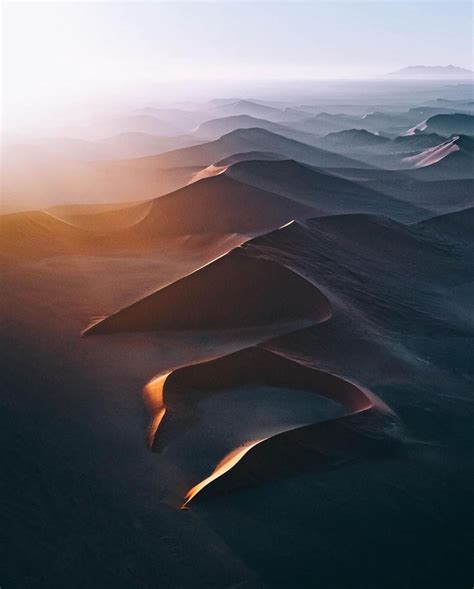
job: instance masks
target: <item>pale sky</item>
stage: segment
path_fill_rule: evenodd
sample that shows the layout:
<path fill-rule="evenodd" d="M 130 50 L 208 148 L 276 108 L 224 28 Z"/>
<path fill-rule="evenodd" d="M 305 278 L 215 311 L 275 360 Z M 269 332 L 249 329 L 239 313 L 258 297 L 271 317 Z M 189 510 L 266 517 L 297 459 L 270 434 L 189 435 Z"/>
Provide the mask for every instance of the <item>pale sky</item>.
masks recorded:
<path fill-rule="evenodd" d="M 397 1 L 335 2 L 233 2 L 224 0 L 213 2 L 53 2 L 12 2 L 3 4 L 2 69 L 2 95 L 5 108 L 22 108 L 55 100 L 79 100 L 96 96 L 111 97 L 124 93 L 129 95 L 146 93 L 157 84 L 179 80 L 224 79 L 250 80 L 277 79 L 357 78 L 383 74 L 408 65 L 455 65 L 472 69 L 472 6 L 470 2 L 443 1 L 401 2 Z"/>

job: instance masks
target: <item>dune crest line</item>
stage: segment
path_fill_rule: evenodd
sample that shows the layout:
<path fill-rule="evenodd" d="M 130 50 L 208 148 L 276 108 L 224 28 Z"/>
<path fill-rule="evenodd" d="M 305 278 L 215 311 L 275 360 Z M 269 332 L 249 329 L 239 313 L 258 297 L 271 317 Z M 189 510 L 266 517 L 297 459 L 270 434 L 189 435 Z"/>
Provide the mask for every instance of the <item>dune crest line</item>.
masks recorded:
<path fill-rule="evenodd" d="M 152 416 L 152 422 L 148 438 L 151 448 L 160 453 L 167 445 L 167 440 L 173 440 L 175 434 L 182 435 L 196 423 L 196 406 L 204 398 L 237 387 L 253 387 L 256 383 L 284 389 L 296 389 L 313 393 L 336 402 L 344 408 L 344 415 L 339 418 L 284 428 L 274 435 L 263 435 L 257 439 L 250 439 L 224 456 L 209 475 L 190 488 L 185 495 L 184 507 L 197 495 L 233 470 L 234 481 L 229 484 L 220 482 L 222 487 L 242 486 L 256 477 L 261 480 L 280 476 L 293 468 L 283 460 L 279 465 L 275 464 L 272 440 L 279 446 L 282 442 L 297 454 L 301 451 L 306 457 L 303 462 L 319 461 L 323 456 L 330 462 L 332 454 L 347 454 L 348 447 L 339 447 L 332 437 L 337 429 L 349 418 L 359 414 L 372 412 L 382 419 L 392 422 L 396 417 L 392 410 L 375 395 L 363 387 L 336 374 L 306 366 L 277 352 L 254 346 L 208 361 L 195 363 L 158 376 L 144 387 L 144 398 Z M 261 458 L 254 462 L 251 455 L 258 445 Z M 247 463 L 239 474 L 240 463 L 245 459 Z M 168 403 L 172 408 L 171 412 L 167 412 Z M 246 472 L 250 464 L 251 475 Z M 368 451 L 362 447 L 362 453 Z"/>
<path fill-rule="evenodd" d="M 343 416 L 315 421 L 310 418 L 301 422 L 283 424 L 272 432 L 255 431 L 245 440 L 245 428 L 242 429 L 243 442 L 225 454 L 208 475 L 201 478 L 184 493 L 184 508 L 198 495 L 206 495 L 285 475 L 294 470 L 302 470 L 312 465 L 322 469 L 355 456 L 370 457 L 378 452 L 364 434 L 359 434 L 357 424 L 363 416 L 381 428 L 382 445 L 391 441 L 389 430 L 397 418 L 392 410 L 369 390 L 337 374 L 306 365 L 279 352 L 260 348 L 273 337 L 266 331 L 264 336 L 236 352 L 193 363 L 160 373 L 146 384 L 142 394 L 152 418 L 147 438 L 149 448 L 159 453 L 197 424 L 197 403 L 209 396 L 241 387 L 248 390 L 260 385 L 288 391 L 297 390 L 318 395 L 338 404 L 343 410 Z M 330 320 L 333 314 L 330 292 L 277 256 L 271 259 L 258 247 L 261 241 L 274 237 L 288 238 L 292 229 L 307 231 L 306 225 L 300 221 L 292 221 L 231 250 L 180 279 L 167 285 L 132 304 L 92 324 L 85 330 L 84 335 L 95 335 L 130 332 L 191 330 L 210 334 L 214 330 L 252 329 L 273 325 L 275 336 L 293 332 Z"/>

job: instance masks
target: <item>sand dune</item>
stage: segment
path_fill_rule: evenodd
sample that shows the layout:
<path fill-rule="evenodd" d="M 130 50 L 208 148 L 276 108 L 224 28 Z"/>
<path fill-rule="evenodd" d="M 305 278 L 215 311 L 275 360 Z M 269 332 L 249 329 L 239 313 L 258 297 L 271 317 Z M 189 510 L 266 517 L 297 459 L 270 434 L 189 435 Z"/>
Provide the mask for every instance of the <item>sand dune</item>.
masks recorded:
<path fill-rule="evenodd" d="M 302 390 L 331 399 L 341 405 L 346 415 L 372 410 L 386 416 L 394 417 L 389 408 L 370 392 L 333 374 L 307 367 L 290 359 L 260 348 L 250 348 L 215 360 L 182 368 L 157 378 L 152 386 L 145 388 L 144 395 L 153 417 L 158 419 L 151 442 L 153 449 L 158 450 L 175 437 L 184 435 L 197 420 L 197 404 L 209 395 L 213 397 L 233 388 L 242 389 L 246 387 L 265 386 L 288 391 L 288 403 L 291 407 L 291 391 Z M 217 481 L 226 474 L 225 480 L 219 480 L 219 492 L 239 486 L 260 483 L 268 478 L 307 468 L 314 468 L 315 464 L 328 463 L 333 459 L 355 455 L 362 450 L 349 447 L 358 436 L 349 432 L 343 437 L 337 435 L 344 426 L 340 419 L 314 427 L 310 420 L 315 418 L 309 414 L 306 422 L 294 424 L 283 422 L 273 430 L 271 436 L 264 428 L 250 433 L 243 423 L 240 428 L 242 437 L 245 442 L 220 460 L 213 472 L 190 489 L 185 496 L 185 505 L 206 488 L 206 494 Z M 258 439 L 244 439 L 250 435 Z"/>
<path fill-rule="evenodd" d="M 326 320 L 331 314 L 331 308 L 324 295 L 310 283 L 303 278 L 279 264 L 251 258 L 247 256 L 244 250 L 238 248 L 182 279 L 152 294 L 92 325 L 85 330 L 85 335 L 107 334 L 116 332 L 202 329 L 206 330 L 251 327 L 282 323 L 299 322 L 301 326 Z"/>
<path fill-rule="evenodd" d="M 400 297 L 400 310 L 410 322 L 410 305 L 414 305 L 437 325 L 440 321 L 430 299 L 410 301 L 408 288 L 378 281 L 378 296 L 365 299 L 362 278 L 369 272 L 382 273 L 387 266 L 396 277 L 418 267 L 417 281 L 431 286 L 439 272 L 449 277 L 450 253 L 439 240 L 426 239 L 426 232 L 419 226 L 407 227 L 385 218 L 362 215 L 339 215 L 294 223 L 254 239 L 184 278 L 91 326 L 85 334 L 108 334 L 120 332 L 177 329 L 231 329 L 237 327 L 287 322 L 286 328 L 297 341 L 302 330 L 295 331 L 294 320 L 307 321 L 312 330 L 330 333 L 334 318 L 333 337 L 342 337 L 348 320 L 365 335 L 370 328 L 365 313 L 385 315 L 386 304 L 398 308 L 393 298 Z M 221 437 L 212 454 L 215 460 L 213 467 L 202 476 L 208 460 L 194 458 L 201 466 L 190 470 L 201 475 L 185 492 L 185 505 L 198 495 L 218 494 L 243 486 L 256 484 L 308 468 L 312 470 L 333 468 L 341 462 L 386 457 L 398 453 L 397 418 L 386 405 L 366 389 L 336 374 L 307 365 L 293 355 L 277 354 L 258 348 L 251 348 L 199 364 L 160 374 L 145 387 L 145 399 L 153 418 L 148 441 L 155 450 L 162 450 L 187 436 L 199 424 L 198 409 L 207 397 L 233 394 L 234 402 L 261 387 L 287 391 L 289 405 L 293 390 L 301 390 L 329 398 L 343 406 L 345 416 L 326 419 L 313 414 L 306 419 L 290 411 L 270 424 L 241 424 L 226 442 Z M 278 339 L 268 345 L 278 352 Z M 367 436 L 366 427 L 373 433 Z"/>
<path fill-rule="evenodd" d="M 246 115 L 241 115 L 237 116 L 232 116 L 214 119 L 202 123 L 194 133 L 195 137 L 214 139 L 231 132 L 242 129 L 261 128 L 284 137 L 305 143 L 309 145 L 317 145 L 317 139 L 313 134 L 291 128 L 291 126 L 272 122 L 267 120 L 253 117 Z"/>
<path fill-rule="evenodd" d="M 341 113 L 333 113 L 323 112 L 305 121 L 292 123 L 292 127 L 302 131 L 311 132 L 320 136 L 343 131 L 365 130 L 374 133 L 383 133 L 393 137 L 403 133 L 417 125 L 420 121 L 424 121 L 435 114 L 455 112 L 442 107 L 434 108 L 425 107 L 400 111 L 375 110 L 358 116 Z"/>
<path fill-rule="evenodd" d="M 153 201 L 153 205 L 148 215 L 134 230 L 144 235 L 150 233 L 159 233 L 165 235 L 211 233 L 246 233 L 253 234 L 273 229 L 295 218 L 306 218 L 318 213 L 316 209 L 293 201 L 277 194 L 244 184 L 232 178 L 228 177 L 224 173 L 206 178 Z"/>
<path fill-rule="evenodd" d="M 405 151 L 412 151 L 418 149 L 425 149 L 437 146 L 444 142 L 446 140 L 443 136 L 436 133 L 417 133 L 410 135 L 400 135 L 393 139 L 392 144 L 393 148 Z"/>
<path fill-rule="evenodd" d="M 401 221 L 421 219 L 425 213 L 415 206 L 380 193 L 365 185 L 332 175 L 330 171 L 326 173 L 301 164 L 292 160 L 270 161 L 245 161 L 229 166 L 225 172 L 227 176 L 262 189 L 277 193 L 317 209 L 321 214 L 330 215 L 348 213 L 366 213 L 385 214 Z"/>
<path fill-rule="evenodd" d="M 262 128 L 275 133 L 283 135 L 287 132 L 291 133 L 291 129 L 282 125 L 264 119 L 260 119 L 247 115 L 236 115 L 232 116 L 212 119 L 201 124 L 195 132 L 195 136 L 207 138 L 217 138 L 223 135 L 240 129 L 257 128 Z"/>
<path fill-rule="evenodd" d="M 474 134 L 474 116 L 468 114 L 456 113 L 445 114 L 441 113 L 440 114 L 436 114 L 421 122 L 407 131 L 405 135 L 410 135 L 421 132 L 433 132 L 448 137 L 454 134 L 463 134 L 470 135 Z"/>
<path fill-rule="evenodd" d="M 399 136 L 422 121 L 472 110 L 469 86 L 357 83 L 310 84 L 293 83 L 278 97 L 269 83 L 261 92 L 280 101 L 225 99 L 170 108 L 156 104 L 135 110 L 125 125 L 154 123 L 173 133 L 187 133 L 201 123 L 268 127 L 239 129 L 213 141 L 180 149 L 190 136 L 160 137 L 134 131 L 107 139 L 98 128 L 94 143 L 127 155 L 147 154 L 151 157 L 108 161 L 77 161 L 100 156 L 90 142 L 59 140 L 48 148 L 26 143 L 7 155 L 3 186 L 9 210 L 34 205 L 35 209 L 0 217 L 0 258 L 2 281 L 2 430 L 7 441 L 5 474 L 6 586 L 58 586 L 139 587 L 287 587 L 379 587 L 469 587 L 471 498 L 466 484 L 471 467 L 474 298 L 472 137 L 442 129 Z M 143 409 L 141 391 L 153 423 Z M 175 509 L 184 503 L 191 514 Z M 278 121 L 261 123 L 265 115 Z"/>
<path fill-rule="evenodd" d="M 472 141 L 468 137 L 466 141 L 462 136 L 455 139 L 448 141 L 437 150 L 420 154 L 422 158 L 417 158 L 416 163 L 418 166 L 411 170 L 406 170 L 406 173 L 418 180 L 432 181 L 435 180 L 449 180 L 474 179 L 474 153 L 472 150 Z"/>
<path fill-rule="evenodd" d="M 252 151 L 247 152 L 240 152 L 224 158 L 216 163 L 217 166 L 225 166 L 227 167 L 240 162 L 256 160 L 261 161 L 269 160 L 282 161 L 288 158 L 284 157 L 286 156 L 276 153 L 272 152 Z"/>
<path fill-rule="evenodd" d="M 330 133 L 324 137 L 324 143 L 328 148 L 332 147 L 342 147 L 346 150 L 354 149 L 358 147 L 377 146 L 390 142 L 389 138 L 372 133 L 364 129 L 350 129 L 337 132 Z"/>
<path fill-rule="evenodd" d="M 213 164 L 209 166 L 192 175 L 192 176 L 188 184 L 189 184 L 208 178 L 212 177 L 217 176 L 225 172 L 229 167 L 225 165 L 215 165 Z"/>
<path fill-rule="evenodd" d="M 368 167 L 367 165 L 345 156 L 333 153 L 283 136 L 261 128 L 237 129 L 215 140 L 204 144 L 170 152 L 157 156 L 135 160 L 135 166 L 144 169 L 173 168 L 181 166 L 199 166 L 206 167 L 236 154 L 253 151 L 260 151 L 273 153 L 288 157 L 309 164 L 324 167 Z"/>
<path fill-rule="evenodd" d="M 72 203 L 101 203 L 150 199 L 167 193 L 187 184 L 193 175 L 201 169 L 241 153 L 255 151 L 276 154 L 281 157 L 288 157 L 313 165 L 324 167 L 367 167 L 367 164 L 261 129 L 242 129 L 228 134 L 215 141 L 167 152 L 160 155 L 122 160 L 86 162 L 58 158 L 42 152 L 39 147 L 18 146 L 8 151 L 7 156 L 3 159 L 2 192 L 2 209 L 7 212 Z"/>
<path fill-rule="evenodd" d="M 392 178 L 361 181 L 362 185 L 372 189 L 384 195 L 388 195 L 407 202 L 429 212 L 427 218 L 433 214 L 440 214 L 454 211 L 474 205 L 474 195 L 472 189 L 472 181 L 468 179 L 448 180 L 419 181 L 404 175 Z"/>
<path fill-rule="evenodd" d="M 402 135 L 406 136 L 410 136 L 415 135 L 418 133 L 424 132 L 427 128 L 428 127 L 427 122 L 427 120 L 424 120 L 409 129 Z"/>
<path fill-rule="evenodd" d="M 408 154 L 420 150 L 436 146 L 446 141 L 446 137 L 433 133 L 418 133 L 410 135 L 398 135 L 392 139 L 388 137 L 363 130 L 352 129 L 352 130 L 338 132 L 327 135 L 319 140 L 320 147 L 347 154 L 357 153 L 359 158 L 370 156 L 373 161 L 377 161 L 378 156 L 402 153 Z"/>
<path fill-rule="evenodd" d="M 55 253 L 59 255 L 67 253 L 102 253 L 143 251 L 158 247 L 167 239 L 184 239 L 189 237 L 234 235 L 233 244 L 241 242 L 245 237 L 269 231 L 295 218 L 306 218 L 319 213 L 316 209 L 275 194 L 239 182 L 222 174 L 213 177 L 209 172 L 209 177 L 194 182 L 188 186 L 159 198 L 125 206 L 118 204 L 106 206 L 89 205 L 80 207 L 54 207 L 45 212 L 37 211 L 0 216 L 2 228 L 1 242 L 4 246 L 4 250 L 12 255 L 42 257 Z"/>
<path fill-rule="evenodd" d="M 85 236 L 84 231 L 44 211 L 34 211 L 30 212 L 16 213 L 0 216 L 0 241 L 2 245 L 2 256 L 25 257 L 41 257 L 69 253 L 73 247 L 82 242 Z"/>
<path fill-rule="evenodd" d="M 417 224 L 416 227 L 425 233 L 434 237 L 439 240 L 447 240 L 451 242 L 466 244 L 472 247 L 474 232 L 474 207 L 470 207 L 465 209 L 428 219 Z"/>
<path fill-rule="evenodd" d="M 55 207 L 50 211 L 34 211 L 0 216 L 0 235 L 1 261 L 9 263 L 14 260 L 18 262 L 34 261 L 63 256 L 153 256 L 166 257 L 180 268 L 184 262 L 185 273 L 222 254 L 239 245 L 248 239 L 248 235 L 235 233 L 164 234 L 157 230 L 142 231 L 140 227 L 153 207 L 153 201 L 149 201 L 139 204 L 133 204 L 124 208 L 120 206 L 105 206 Z"/>
<path fill-rule="evenodd" d="M 438 162 L 452 153 L 460 150 L 460 147 L 456 143 L 459 138 L 458 136 L 454 136 L 454 137 L 445 142 L 434 147 L 428 148 L 416 155 L 407 157 L 403 159 L 403 162 L 415 168 L 429 166 Z"/>
<path fill-rule="evenodd" d="M 301 119 L 305 119 L 307 117 L 306 113 L 297 110 L 286 108 L 277 108 L 248 100 L 238 100 L 234 102 L 228 102 L 218 105 L 214 111 L 216 116 L 223 117 L 236 116 L 245 115 L 265 119 L 272 122 L 284 122 Z"/>

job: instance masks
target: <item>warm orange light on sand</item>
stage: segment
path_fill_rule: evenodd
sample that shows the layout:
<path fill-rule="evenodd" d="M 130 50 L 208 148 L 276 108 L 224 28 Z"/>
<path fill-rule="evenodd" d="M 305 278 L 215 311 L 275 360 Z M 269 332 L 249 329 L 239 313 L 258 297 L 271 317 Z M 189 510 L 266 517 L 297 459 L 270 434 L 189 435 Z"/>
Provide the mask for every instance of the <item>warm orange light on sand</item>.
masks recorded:
<path fill-rule="evenodd" d="M 185 508 L 188 503 L 205 487 L 231 469 L 254 447 L 268 438 L 263 438 L 257 440 L 251 441 L 240 447 L 232 451 L 227 455 L 224 458 L 216 467 L 210 476 L 204 479 L 188 491 L 185 497 L 186 501 L 181 508 Z"/>
<path fill-rule="evenodd" d="M 210 165 L 204 169 L 192 175 L 192 176 L 188 184 L 191 184 L 200 180 L 211 177 L 219 175 L 223 173 L 227 170 L 229 166 L 220 166 Z"/>
<path fill-rule="evenodd" d="M 144 401 L 153 418 L 148 431 L 147 440 L 149 447 L 152 446 L 155 435 L 166 412 L 166 409 L 164 405 L 163 392 L 164 385 L 170 373 L 168 372 L 158 376 L 153 379 L 144 387 L 143 392 Z"/>

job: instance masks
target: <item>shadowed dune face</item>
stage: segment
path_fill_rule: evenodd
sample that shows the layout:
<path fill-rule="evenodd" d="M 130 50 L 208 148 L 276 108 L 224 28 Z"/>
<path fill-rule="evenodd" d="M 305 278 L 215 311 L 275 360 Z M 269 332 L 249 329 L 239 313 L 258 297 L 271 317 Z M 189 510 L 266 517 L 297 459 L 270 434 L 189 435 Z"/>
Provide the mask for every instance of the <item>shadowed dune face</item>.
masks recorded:
<path fill-rule="evenodd" d="M 309 324 L 327 320 L 331 314 L 331 307 L 325 296 L 308 281 L 278 263 L 255 259 L 247 256 L 243 249 L 235 249 L 230 253 L 214 261 L 195 272 L 93 325 L 86 329 L 85 334 L 89 335 L 136 331 L 147 331 L 201 329 L 222 329 L 261 326 L 276 323 L 299 322 Z"/>
<path fill-rule="evenodd" d="M 329 215 L 356 213 L 383 213 L 401 221 L 417 220 L 427 216 L 426 211 L 414 205 L 380 193 L 369 186 L 309 167 L 292 160 L 281 161 L 243 161 L 230 166 L 225 170 L 225 175 L 247 184 L 253 185 L 261 189 L 277 193 L 318 210 L 320 214 Z"/>
<path fill-rule="evenodd" d="M 174 168 L 184 166 L 194 166 L 205 167 L 240 153 L 251 152 L 261 152 L 278 154 L 284 157 L 294 159 L 312 165 L 324 167 L 344 167 L 371 168 L 368 164 L 359 161 L 336 153 L 307 144 L 261 128 L 237 129 L 215 140 L 204 144 L 169 152 L 165 154 L 135 160 L 135 167 L 145 170 L 154 169 Z"/>
<path fill-rule="evenodd" d="M 416 224 L 416 228 L 438 240 L 444 240 L 462 246 L 471 247 L 474 234 L 474 207 L 470 207 L 462 210 L 432 218 Z"/>
<path fill-rule="evenodd" d="M 287 391 L 287 403 L 290 409 L 297 390 L 308 392 L 334 401 L 341 406 L 343 414 L 348 416 L 367 411 L 375 412 L 381 420 L 386 420 L 393 425 L 394 416 L 390 409 L 370 392 L 350 382 L 332 374 L 311 368 L 278 354 L 259 348 L 249 348 L 212 361 L 185 367 L 158 377 L 145 387 L 144 396 L 153 418 L 149 439 L 150 444 L 155 451 L 161 451 L 173 440 L 183 436 L 199 422 L 198 407 L 210 395 L 210 401 L 232 389 L 243 391 L 264 386 Z M 341 422 L 342 416 L 327 421 L 322 412 L 320 420 L 310 411 L 305 418 L 283 419 L 269 430 L 263 423 L 257 431 L 244 422 L 240 425 L 241 433 L 239 440 L 241 444 L 226 454 L 211 473 L 187 491 L 185 498 L 187 503 L 203 490 L 233 469 L 230 480 L 219 481 L 220 492 L 244 485 L 260 483 L 269 478 L 287 475 L 295 469 L 313 468 L 315 463 L 329 465 L 336 455 L 339 459 L 351 455 L 360 457 L 370 455 L 369 446 L 351 450 L 351 438 L 354 443 L 358 435 L 347 433 L 341 438 L 338 434 L 344 427 Z M 251 456 L 258 447 L 259 458 L 256 462 Z M 315 429 L 315 422 L 321 420 L 327 424 Z M 286 447 L 283 456 L 277 449 L 282 444 Z M 239 464 L 244 457 L 246 462 L 242 471 Z M 247 471 L 251 463 L 252 474 Z"/>
<path fill-rule="evenodd" d="M 266 232 L 282 225 L 295 218 L 307 218 L 316 214 L 316 209 L 290 200 L 280 195 L 243 184 L 222 174 L 218 174 L 193 183 L 177 191 L 154 200 L 149 213 L 132 231 L 138 235 L 151 235 L 157 233 L 164 235 L 181 235 L 211 233 L 230 233 L 253 234 Z"/>
<path fill-rule="evenodd" d="M 454 113 L 450 114 L 437 114 L 429 118 L 425 123 L 425 127 L 419 130 L 438 133 L 447 136 L 454 134 L 466 134 L 470 135 L 474 134 L 474 116 L 460 113 Z"/>

